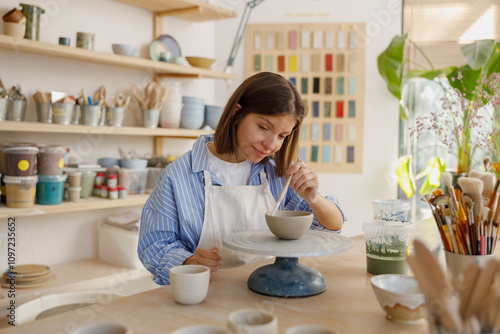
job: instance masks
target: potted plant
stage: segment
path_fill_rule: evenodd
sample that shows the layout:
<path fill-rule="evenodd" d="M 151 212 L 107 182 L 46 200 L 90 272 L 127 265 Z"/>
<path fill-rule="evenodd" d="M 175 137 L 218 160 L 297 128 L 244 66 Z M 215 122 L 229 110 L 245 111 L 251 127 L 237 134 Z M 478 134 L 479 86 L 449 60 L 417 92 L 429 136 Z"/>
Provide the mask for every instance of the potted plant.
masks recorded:
<path fill-rule="evenodd" d="M 500 44 L 492 40 L 480 40 L 461 48 L 466 61 L 465 65 L 459 67 L 453 66 L 437 70 L 422 50 L 405 35 L 394 37 L 388 47 L 377 58 L 379 73 L 386 82 L 388 90 L 400 101 L 400 119 L 406 121 L 409 112 L 407 104 L 402 95 L 404 85 L 412 78 L 423 78 L 437 81 L 442 89 L 444 98 L 442 106 L 443 112 L 423 117 L 417 117 L 414 127 L 410 131 L 411 135 L 421 135 L 426 129 L 434 133 L 437 145 L 445 146 L 450 153 L 456 154 L 458 161 L 456 173 L 467 173 L 470 168 L 478 147 L 482 147 L 495 152 L 494 138 L 497 140 L 500 149 L 500 137 L 497 129 L 489 130 L 481 132 L 481 139 L 470 135 L 481 125 L 479 121 L 485 117 L 480 111 L 485 108 L 494 108 L 500 104 L 499 98 Z M 411 171 L 411 154 L 400 157 L 396 171 L 399 184 L 408 197 L 412 196 L 414 192 L 415 178 L 428 176 L 419 192 L 428 193 L 440 185 L 441 174 L 445 169 L 444 160 L 437 156 L 432 157 L 424 170 L 414 177 Z M 420 65 L 423 70 L 407 70 L 409 59 L 405 57 L 404 52 L 406 43 L 412 43 L 426 60 L 427 65 Z"/>

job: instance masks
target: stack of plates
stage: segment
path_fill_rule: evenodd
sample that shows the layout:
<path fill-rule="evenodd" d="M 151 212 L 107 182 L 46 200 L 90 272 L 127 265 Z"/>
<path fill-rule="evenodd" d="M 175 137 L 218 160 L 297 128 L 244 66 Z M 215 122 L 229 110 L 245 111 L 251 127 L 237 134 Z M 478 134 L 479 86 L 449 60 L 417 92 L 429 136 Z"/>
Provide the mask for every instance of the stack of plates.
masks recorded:
<path fill-rule="evenodd" d="M 6 271 L 4 273 L 1 280 L 1 286 L 4 288 L 9 288 L 13 286 L 16 288 L 36 288 L 48 285 L 55 282 L 56 277 L 52 273 L 49 267 L 44 265 L 30 264 L 28 265 L 20 265 L 11 270 L 9 269 Z"/>

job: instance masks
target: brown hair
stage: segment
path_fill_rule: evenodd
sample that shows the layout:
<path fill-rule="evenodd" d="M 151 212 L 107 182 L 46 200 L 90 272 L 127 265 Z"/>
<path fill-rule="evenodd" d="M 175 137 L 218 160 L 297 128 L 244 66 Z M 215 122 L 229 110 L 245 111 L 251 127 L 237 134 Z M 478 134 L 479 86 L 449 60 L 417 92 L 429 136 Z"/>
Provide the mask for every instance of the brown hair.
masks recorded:
<path fill-rule="evenodd" d="M 270 72 L 260 72 L 248 78 L 237 88 L 228 101 L 215 131 L 215 148 L 218 153 L 223 154 L 237 154 L 237 140 L 236 133 L 238 124 L 250 113 L 254 113 L 262 115 L 277 116 L 289 115 L 295 117 L 297 122 L 290 134 L 285 139 L 281 148 L 274 155 L 276 166 L 275 172 L 280 177 L 284 176 L 288 168 L 296 157 L 298 152 L 298 148 L 299 132 L 302 121 L 306 113 L 303 102 L 296 88 L 291 82 L 280 75 Z M 241 109 L 235 113 L 234 110 L 238 104 L 241 105 Z M 261 162 L 265 163 L 270 159 L 267 157 Z"/>

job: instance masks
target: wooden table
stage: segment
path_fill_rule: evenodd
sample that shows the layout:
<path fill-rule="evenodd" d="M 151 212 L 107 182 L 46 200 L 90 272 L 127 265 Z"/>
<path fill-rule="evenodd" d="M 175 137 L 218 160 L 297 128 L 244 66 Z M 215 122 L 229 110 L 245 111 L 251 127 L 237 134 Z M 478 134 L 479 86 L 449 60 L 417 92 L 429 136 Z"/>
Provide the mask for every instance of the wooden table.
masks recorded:
<path fill-rule="evenodd" d="M 385 314 L 379 305 L 371 288 L 370 279 L 373 275 L 366 272 L 364 235 L 353 237 L 354 244 L 352 249 L 344 253 L 320 257 L 304 258 L 299 261 L 316 269 L 325 277 L 327 288 L 324 293 L 306 298 L 286 299 L 264 296 L 250 291 L 247 287 L 247 278 L 257 268 L 273 260 L 268 260 L 216 273 L 211 278 L 208 296 L 200 305 L 188 306 L 177 304 L 173 299 L 170 286 L 163 287 L 112 301 L 103 305 L 94 305 L 32 322 L 21 326 L 4 329 L 0 333 L 67 333 L 78 326 L 92 322 L 113 322 L 122 323 L 132 328 L 134 334 L 143 333 L 169 333 L 178 328 L 194 324 L 210 324 L 225 325 L 230 311 L 243 308 L 261 308 L 275 313 L 278 317 L 279 333 L 284 334 L 286 329 L 294 325 L 309 323 L 322 324 L 346 334 L 357 333 L 428 333 L 427 321 L 417 325 L 405 325 L 392 322 L 385 318 Z"/>

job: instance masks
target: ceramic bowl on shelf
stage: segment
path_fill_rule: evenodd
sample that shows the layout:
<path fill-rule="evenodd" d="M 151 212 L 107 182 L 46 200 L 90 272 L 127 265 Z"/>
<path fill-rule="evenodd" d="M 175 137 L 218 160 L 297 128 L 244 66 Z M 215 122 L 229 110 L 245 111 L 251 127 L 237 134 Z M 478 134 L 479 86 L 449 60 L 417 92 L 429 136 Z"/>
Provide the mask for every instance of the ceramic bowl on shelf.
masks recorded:
<path fill-rule="evenodd" d="M 100 166 L 107 168 L 120 165 L 120 162 L 118 158 L 99 158 L 97 161 Z"/>
<path fill-rule="evenodd" d="M 114 53 L 115 54 L 127 56 L 132 57 L 137 57 L 138 53 L 138 49 L 137 47 L 132 45 L 118 44 L 112 44 L 112 49 Z"/>
<path fill-rule="evenodd" d="M 224 107 L 208 105 L 205 105 L 205 121 L 212 129 L 216 128 L 224 109 Z"/>
<path fill-rule="evenodd" d="M 146 159 L 120 159 L 120 166 L 125 168 L 128 169 L 142 169 L 147 167 L 148 160 Z"/>
<path fill-rule="evenodd" d="M 298 239 L 304 235 L 308 230 L 312 223 L 313 217 L 313 213 L 302 211 L 281 211 L 279 209 L 273 217 L 272 211 L 267 212 L 265 215 L 266 222 L 269 228 L 274 235 L 281 239 L 292 240 Z"/>
<path fill-rule="evenodd" d="M 215 59 L 200 57 L 186 56 L 185 58 L 190 65 L 194 67 L 196 67 L 208 69 L 214 63 Z"/>
<path fill-rule="evenodd" d="M 382 308 L 386 313 L 388 319 L 396 322 L 408 324 L 418 323 L 426 317 L 425 295 L 420 290 L 417 282 L 414 277 L 406 275 L 394 274 L 382 274 L 371 277 L 371 282 L 372 288 L 379 303 Z"/>

